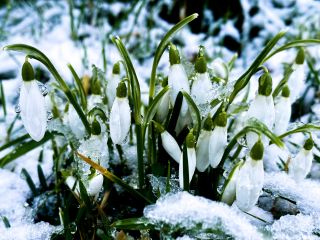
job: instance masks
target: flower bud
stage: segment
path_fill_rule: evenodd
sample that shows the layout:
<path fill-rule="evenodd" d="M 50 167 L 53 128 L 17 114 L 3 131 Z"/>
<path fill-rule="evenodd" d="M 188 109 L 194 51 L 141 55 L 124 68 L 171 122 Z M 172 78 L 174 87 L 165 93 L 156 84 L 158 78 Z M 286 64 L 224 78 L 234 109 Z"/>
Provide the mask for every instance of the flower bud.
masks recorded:
<path fill-rule="evenodd" d="M 264 73 L 264 74 L 260 76 L 259 81 L 258 93 L 261 95 L 266 96 L 270 96 L 270 95 L 272 92 L 272 80 L 271 75 L 267 72 Z"/>
<path fill-rule="evenodd" d="M 27 57 L 22 67 L 22 77 L 23 81 L 31 81 L 35 79 L 35 76 L 34 71 L 32 65 L 29 63 Z"/>
<path fill-rule="evenodd" d="M 195 69 L 197 73 L 203 73 L 207 72 L 207 64 L 206 60 L 204 56 L 201 56 L 197 58 L 195 64 Z"/>
<path fill-rule="evenodd" d="M 187 148 L 194 148 L 195 146 L 195 138 L 193 134 L 193 133 L 192 129 L 188 134 L 186 138 L 186 144 Z"/>
<path fill-rule="evenodd" d="M 215 120 L 215 122 L 216 126 L 223 127 L 225 127 L 227 124 L 227 116 L 226 112 L 222 111 L 223 112 L 219 113 Z"/>
<path fill-rule="evenodd" d="M 290 90 L 288 86 L 289 85 L 285 85 L 282 90 L 282 97 L 289 98 L 290 96 Z"/>
<path fill-rule="evenodd" d="M 100 135 L 101 131 L 101 127 L 100 124 L 96 119 L 96 117 L 93 121 L 91 127 L 93 136 L 94 135 Z"/>
<path fill-rule="evenodd" d="M 125 83 L 123 82 L 125 81 L 121 81 L 118 85 L 118 87 L 116 89 L 116 96 L 119 98 L 123 98 L 127 97 L 127 88 Z"/>
<path fill-rule="evenodd" d="M 305 53 L 303 48 L 300 48 L 298 51 L 295 61 L 296 64 L 302 65 L 304 63 L 305 57 Z"/>
<path fill-rule="evenodd" d="M 112 73 L 118 75 L 120 74 L 120 62 L 118 62 L 114 64 L 113 68 Z"/>
<path fill-rule="evenodd" d="M 253 146 L 250 152 L 250 157 L 254 160 L 262 160 L 263 158 L 264 151 L 264 147 L 262 141 L 259 139 Z"/>
<path fill-rule="evenodd" d="M 203 129 L 207 131 L 211 131 L 213 126 L 213 122 L 211 116 L 208 116 L 205 120 L 203 124 Z"/>
<path fill-rule="evenodd" d="M 307 139 L 304 144 L 303 148 L 308 151 L 309 151 L 313 148 L 314 144 L 314 142 L 312 138 L 311 137 Z"/>
<path fill-rule="evenodd" d="M 180 64 L 180 55 L 178 50 L 176 46 L 171 43 L 170 42 L 169 53 L 169 57 L 170 65 L 179 64 Z"/>

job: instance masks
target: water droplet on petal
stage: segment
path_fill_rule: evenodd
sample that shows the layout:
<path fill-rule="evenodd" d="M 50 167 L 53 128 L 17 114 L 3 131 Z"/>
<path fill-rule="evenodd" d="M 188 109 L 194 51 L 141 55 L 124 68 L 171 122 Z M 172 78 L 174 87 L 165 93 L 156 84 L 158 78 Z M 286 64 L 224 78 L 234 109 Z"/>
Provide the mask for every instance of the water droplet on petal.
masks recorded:
<path fill-rule="evenodd" d="M 15 107 L 15 111 L 18 115 L 21 111 L 20 104 L 17 104 Z"/>

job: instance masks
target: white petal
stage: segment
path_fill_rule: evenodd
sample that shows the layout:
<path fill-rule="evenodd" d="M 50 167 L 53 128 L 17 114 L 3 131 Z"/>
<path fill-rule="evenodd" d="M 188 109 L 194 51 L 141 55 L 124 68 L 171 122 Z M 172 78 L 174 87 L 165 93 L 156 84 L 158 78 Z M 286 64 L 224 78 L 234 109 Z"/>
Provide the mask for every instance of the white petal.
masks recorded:
<path fill-rule="evenodd" d="M 97 175 L 93 177 L 93 178 L 89 180 L 89 185 L 87 190 L 88 194 L 88 195 L 92 196 L 96 196 L 100 191 L 102 187 L 103 183 L 103 175 L 101 174 L 97 174 Z"/>
<path fill-rule="evenodd" d="M 220 162 L 224 152 L 225 148 L 227 144 L 227 127 L 222 127 L 216 126 L 212 132 L 210 139 L 209 146 L 209 157 L 210 165 L 214 168 L 216 168 Z"/>
<path fill-rule="evenodd" d="M 291 115 L 291 105 L 290 98 L 282 97 L 281 97 L 275 106 L 275 122 L 274 133 L 278 135 L 282 134 L 283 133 L 287 130 Z"/>
<path fill-rule="evenodd" d="M 230 173 L 224 190 L 223 191 L 221 198 L 221 201 L 229 205 L 232 205 L 236 197 L 236 183 L 237 181 L 240 168 L 242 166 L 243 162 L 239 162 L 238 164 L 234 166 L 234 167 Z"/>
<path fill-rule="evenodd" d="M 170 89 L 171 97 L 171 102 L 173 106 L 174 104 L 177 96 L 179 92 L 183 90 L 190 94 L 190 88 L 188 78 L 186 73 L 182 64 L 175 64 L 171 66 L 170 65 L 170 69 L 168 77 L 168 84 L 171 90 Z M 187 103 L 186 102 L 184 98 L 182 104 L 181 108 L 181 112 L 183 116 L 187 113 L 188 107 Z"/>
<path fill-rule="evenodd" d="M 196 157 L 197 161 L 196 164 L 196 168 L 199 170 L 197 171 L 203 172 L 206 170 L 209 165 L 209 144 L 211 133 L 211 131 L 202 130 L 200 134 L 197 142 L 196 151 Z"/>
<path fill-rule="evenodd" d="M 179 146 L 175 139 L 166 131 L 164 131 L 161 135 L 162 144 L 167 153 L 178 163 L 180 162 L 181 151 Z"/>
<path fill-rule="evenodd" d="M 21 110 L 21 117 L 24 127 L 31 137 L 33 139 L 36 141 L 40 141 L 43 137 L 45 133 L 47 124 L 47 114 L 45 104 L 45 99 L 40 91 L 36 81 L 34 80 L 27 82 L 23 82 L 20 93 L 20 98 L 19 102 Z"/>
<path fill-rule="evenodd" d="M 165 93 L 165 94 L 160 101 L 157 111 L 157 117 L 159 121 L 160 122 L 164 122 L 168 114 L 169 110 L 170 99 L 170 95 L 169 91 Z"/>
<path fill-rule="evenodd" d="M 195 149 L 191 148 L 187 148 L 188 163 L 189 177 L 189 183 L 191 182 L 193 175 L 195 171 L 196 165 L 196 154 Z M 181 154 L 181 156 L 179 166 L 179 183 L 181 188 L 184 188 L 184 184 L 183 169 L 183 154 Z"/>
<path fill-rule="evenodd" d="M 79 139 L 83 138 L 86 132 L 85 133 L 85 128 L 79 116 L 73 106 L 70 103 L 69 107 L 68 112 L 65 117 L 66 117 L 66 121 L 69 126 L 71 130 L 76 136 Z"/>
<path fill-rule="evenodd" d="M 116 97 L 116 89 L 120 81 L 120 75 L 118 74 L 112 74 L 108 82 L 107 89 L 107 93 L 109 109 L 111 108 L 114 101 Z"/>
<path fill-rule="evenodd" d="M 212 84 L 208 73 L 203 73 L 199 74 L 199 72 L 196 76 L 192 86 L 191 93 L 192 96 L 197 104 L 204 104 L 210 101 L 210 95 L 212 87 Z"/>
<path fill-rule="evenodd" d="M 80 192 L 79 187 L 79 185 L 75 177 L 72 176 L 68 176 L 65 181 L 66 185 L 68 186 L 70 190 L 73 190 L 74 188 L 74 192 L 78 197 Z"/>
<path fill-rule="evenodd" d="M 288 85 L 290 90 L 290 99 L 292 103 L 296 101 L 301 95 L 303 91 L 305 79 L 306 77 L 304 64 L 301 65 L 297 64 L 293 66 L 295 67 L 295 69 L 293 73 L 291 75 L 288 81 Z"/>
<path fill-rule="evenodd" d="M 216 59 L 212 62 L 211 67 L 213 72 L 216 77 L 223 79 L 227 79 L 228 77 L 228 71 L 226 66 L 221 59 Z"/>
<path fill-rule="evenodd" d="M 293 158 L 290 160 L 289 165 L 289 175 L 298 182 L 304 179 L 310 171 L 311 169 L 313 157 L 312 151 L 308 151 L 304 149 L 301 149 L 299 153 Z"/>
<path fill-rule="evenodd" d="M 112 108 L 110 114 L 110 135 L 113 142 L 113 143 L 117 144 L 121 144 L 125 139 L 130 129 L 131 119 L 130 109 L 128 99 L 126 98 L 119 98 L 117 96 L 112 106 Z"/>
<path fill-rule="evenodd" d="M 264 178 L 263 161 L 259 160 L 259 161 L 252 160 L 249 156 L 245 163 L 240 169 L 236 185 L 236 203 L 239 208 L 244 211 L 249 211 L 257 202 L 261 192 L 263 185 Z"/>

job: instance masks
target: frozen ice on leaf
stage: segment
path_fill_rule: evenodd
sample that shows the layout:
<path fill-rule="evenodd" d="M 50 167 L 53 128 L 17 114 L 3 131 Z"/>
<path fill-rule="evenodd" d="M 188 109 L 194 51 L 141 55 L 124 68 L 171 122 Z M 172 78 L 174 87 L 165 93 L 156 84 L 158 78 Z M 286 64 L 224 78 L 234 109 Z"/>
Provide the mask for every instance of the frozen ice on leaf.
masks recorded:
<path fill-rule="evenodd" d="M 155 196 L 165 196 L 163 195 L 167 194 L 167 177 L 159 177 L 149 174 L 151 175 L 148 175 L 150 183 L 152 187 L 152 191 Z M 170 193 L 176 193 L 181 191 L 181 188 L 179 187 L 179 183 L 178 179 L 170 179 L 169 182 L 168 190 L 170 190 Z"/>
<path fill-rule="evenodd" d="M 174 194 L 168 194 L 157 201 L 156 204 L 148 206 L 144 209 L 144 216 L 150 220 L 159 230 L 166 230 L 170 233 L 177 231 L 179 231 L 195 237 L 202 233 L 212 232 L 211 239 L 223 239 L 227 238 L 242 239 L 253 239 L 257 240 L 262 238 L 260 234 L 246 219 L 239 215 L 233 210 L 225 204 L 211 201 L 202 197 L 194 196 L 186 192 L 181 192 Z"/>

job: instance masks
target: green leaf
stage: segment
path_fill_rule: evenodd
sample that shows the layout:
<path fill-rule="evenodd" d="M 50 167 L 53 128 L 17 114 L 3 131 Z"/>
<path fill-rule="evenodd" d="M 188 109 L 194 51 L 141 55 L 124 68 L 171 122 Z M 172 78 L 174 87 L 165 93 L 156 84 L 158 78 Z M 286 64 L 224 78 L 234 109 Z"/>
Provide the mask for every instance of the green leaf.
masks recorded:
<path fill-rule="evenodd" d="M 178 23 L 170 29 L 162 39 L 157 48 L 155 54 L 153 62 L 150 80 L 149 97 L 149 104 L 151 104 L 153 97 L 155 93 L 156 75 L 157 66 L 158 66 L 160 60 L 172 37 L 181 29 L 186 25 L 198 17 L 198 13 L 195 13 L 185 18 Z"/>
<path fill-rule="evenodd" d="M 32 150 L 43 144 L 53 137 L 53 135 L 47 132 L 42 140 L 38 142 L 31 140 L 27 142 L 22 143 L 19 145 L 15 147 L 15 149 L 10 152 L 6 155 L 0 159 L 0 167 L 2 167 L 9 163 L 10 162 Z"/>
<path fill-rule="evenodd" d="M 131 218 L 127 219 L 119 220 L 111 224 L 111 227 L 113 227 L 117 229 L 126 230 L 145 230 L 152 229 L 154 228 L 150 221 L 146 218 L 143 217 L 139 218 Z"/>
<path fill-rule="evenodd" d="M 266 46 L 257 57 L 246 72 L 237 79 L 235 85 L 234 84 L 234 89 L 230 96 L 229 101 L 229 105 L 231 104 L 239 92 L 246 86 L 249 81 L 251 77 L 257 70 L 260 66 L 262 64 L 265 62 L 265 59 L 268 54 L 280 39 L 285 35 L 285 31 L 281 31 L 272 39 L 268 42 Z"/>
<path fill-rule="evenodd" d="M 196 140 L 197 140 L 200 133 L 201 127 L 201 117 L 200 112 L 197 106 L 190 95 L 187 92 L 183 91 L 182 91 L 182 93 L 187 102 L 189 106 L 189 110 L 192 118 L 193 120 L 193 127 L 195 131 L 196 135 Z"/>
<path fill-rule="evenodd" d="M 48 187 L 45 176 L 43 172 L 42 168 L 40 164 L 38 164 L 37 169 L 39 179 L 41 186 L 43 189 L 47 189 Z"/>
<path fill-rule="evenodd" d="M 10 147 L 16 144 L 21 143 L 23 143 L 21 142 L 27 139 L 31 139 L 30 138 L 29 134 L 25 134 L 25 135 L 19 137 L 5 144 L 0 147 L 0 151 L 1 151 Z"/>
<path fill-rule="evenodd" d="M 23 175 L 30 189 L 33 194 L 33 196 L 37 196 L 38 195 L 38 191 L 31 177 L 25 168 L 22 168 L 21 173 L 21 175 Z"/>
<path fill-rule="evenodd" d="M 265 62 L 273 56 L 278 53 L 285 50 L 296 47 L 306 47 L 318 44 L 320 44 L 320 40 L 318 39 L 307 39 L 303 40 L 296 40 L 283 45 L 272 52 L 265 58 L 263 62 Z"/>
<path fill-rule="evenodd" d="M 281 139 L 289 135 L 301 132 L 319 131 L 320 131 L 320 126 L 318 125 L 313 124 L 309 123 L 307 124 L 305 124 L 294 129 L 290 130 L 287 132 L 283 134 L 278 136 Z"/>
<path fill-rule="evenodd" d="M 44 64 L 54 77 L 59 84 L 60 86 L 67 98 L 74 107 L 76 111 L 84 125 L 89 135 L 91 132 L 91 128 L 89 122 L 88 122 L 84 113 L 79 105 L 77 101 L 74 97 L 68 86 L 46 55 L 39 50 L 31 46 L 24 44 L 13 44 L 15 45 L 10 45 L 6 46 L 3 48 L 4 50 L 21 52 L 22 53 L 26 54 L 28 58 L 32 58 L 37 60 L 43 64 Z"/>
<path fill-rule="evenodd" d="M 3 216 L 1 217 L 4 224 L 6 228 L 10 228 L 11 226 L 9 221 L 7 217 Z"/>
<path fill-rule="evenodd" d="M 3 108 L 3 111 L 5 117 L 7 114 L 6 102 L 3 86 L 2 81 L 0 81 L 0 90 L 1 100 L 1 104 Z"/>
<path fill-rule="evenodd" d="M 81 199 L 82 199 L 87 207 L 90 208 L 91 204 L 91 201 L 86 189 L 82 181 L 80 179 L 79 182 L 79 186 Z"/>

